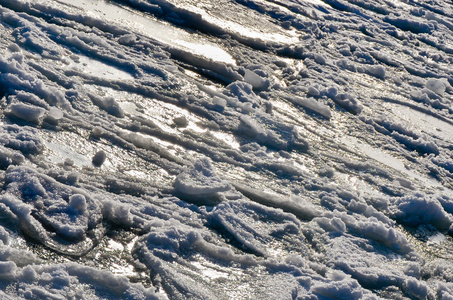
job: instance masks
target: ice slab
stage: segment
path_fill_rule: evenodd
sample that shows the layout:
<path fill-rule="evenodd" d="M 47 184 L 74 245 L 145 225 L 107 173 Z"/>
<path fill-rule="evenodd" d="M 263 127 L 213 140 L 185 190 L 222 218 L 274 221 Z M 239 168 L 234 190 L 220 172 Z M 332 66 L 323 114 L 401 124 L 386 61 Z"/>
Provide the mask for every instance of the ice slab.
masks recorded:
<path fill-rule="evenodd" d="M 236 63 L 232 56 L 223 49 L 196 34 L 191 34 L 181 29 L 153 20 L 150 16 L 144 15 L 106 1 L 88 0 L 79 0 L 75 1 L 67 0 L 57 0 L 58 3 L 66 4 L 67 8 L 71 7 L 83 10 L 87 15 L 107 21 L 108 23 L 117 25 L 157 40 L 161 42 L 210 59 L 221 62 L 234 65 Z"/>
<path fill-rule="evenodd" d="M 438 136 L 446 141 L 453 142 L 453 125 L 450 124 L 440 119 L 418 111 L 408 107 L 396 104 L 391 104 L 389 103 L 385 105 L 390 109 L 395 112 L 396 116 L 397 116 L 405 122 L 410 124 L 413 127 L 431 136 Z"/>
<path fill-rule="evenodd" d="M 380 149 L 371 146 L 358 140 L 357 138 L 350 136 L 345 136 L 341 138 L 344 144 L 352 145 L 357 148 L 364 153 L 369 157 L 385 165 L 402 173 L 406 175 L 412 179 L 416 179 L 422 182 L 428 186 L 438 187 L 442 187 L 442 185 L 434 179 L 423 176 L 419 174 L 414 171 L 407 168 L 406 167 L 403 161 L 391 155 Z"/>
<path fill-rule="evenodd" d="M 68 65 L 67 69 L 81 73 L 89 76 L 100 77 L 104 79 L 111 80 L 116 80 L 120 79 L 125 80 L 134 80 L 134 77 L 130 75 L 130 74 L 115 67 L 110 66 L 99 61 L 82 55 L 72 55 Z"/>

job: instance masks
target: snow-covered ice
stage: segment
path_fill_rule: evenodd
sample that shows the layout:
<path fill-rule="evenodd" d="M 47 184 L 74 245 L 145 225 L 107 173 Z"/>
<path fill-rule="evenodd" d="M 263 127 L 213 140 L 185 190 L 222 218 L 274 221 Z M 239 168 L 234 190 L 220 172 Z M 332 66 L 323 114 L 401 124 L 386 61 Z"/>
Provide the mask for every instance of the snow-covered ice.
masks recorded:
<path fill-rule="evenodd" d="M 306 0 L 115 0 L 0 0 L 0 299 L 453 299 L 453 5 L 448 1 Z"/>

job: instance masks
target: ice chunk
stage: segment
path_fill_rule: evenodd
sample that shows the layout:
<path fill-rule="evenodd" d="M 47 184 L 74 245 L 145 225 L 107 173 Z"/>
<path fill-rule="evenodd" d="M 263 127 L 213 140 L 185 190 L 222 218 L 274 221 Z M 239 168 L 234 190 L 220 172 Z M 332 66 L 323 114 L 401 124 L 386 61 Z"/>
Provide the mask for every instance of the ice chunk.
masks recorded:
<path fill-rule="evenodd" d="M 21 49 L 17 44 L 13 43 L 8 46 L 8 50 L 12 52 L 21 52 Z"/>
<path fill-rule="evenodd" d="M 46 110 L 40 107 L 38 107 L 22 103 L 14 103 L 10 105 L 7 108 L 8 113 L 13 116 L 31 123 L 37 124 L 41 123 Z"/>
<path fill-rule="evenodd" d="M 88 206 L 87 205 L 86 197 L 81 194 L 75 194 L 69 197 L 69 207 L 77 211 L 77 213 L 82 214 L 85 212 Z"/>
<path fill-rule="evenodd" d="M 319 217 L 321 218 L 317 218 L 313 219 L 318 223 L 318 225 L 326 231 L 331 232 L 341 232 L 341 233 L 346 231 L 346 226 L 344 222 L 339 218 L 338 217 L 334 217 L 330 219 L 325 217 Z"/>
<path fill-rule="evenodd" d="M 96 152 L 92 159 L 92 161 L 93 165 L 98 167 L 102 166 L 102 165 L 105 161 L 107 156 L 105 152 L 106 151 L 101 150 L 97 152 Z"/>
<path fill-rule="evenodd" d="M 426 299 L 428 295 L 428 287 L 425 282 L 420 281 L 414 278 L 410 278 L 406 279 L 403 285 L 403 289 L 413 297 L 417 299 Z"/>
<path fill-rule="evenodd" d="M 222 271 L 221 265 L 236 263 L 244 267 L 256 265 L 258 261 L 251 255 L 243 255 L 235 253 L 231 248 L 216 242 L 216 238 L 205 231 L 194 229 L 174 221 L 174 225 L 157 228 L 137 240 L 133 249 L 133 254 L 149 269 L 155 274 L 159 274 L 164 284 L 172 287 L 169 291 L 173 297 L 182 299 L 190 295 L 198 299 L 208 299 L 227 298 L 223 289 L 215 289 L 215 295 L 212 286 L 218 287 L 217 282 L 209 277 L 209 272 Z M 222 278 L 222 282 L 233 280 L 229 278 L 230 271 L 226 270 Z M 193 274 L 198 274 L 194 277 L 182 270 L 188 266 Z"/>
<path fill-rule="evenodd" d="M 307 152 L 310 148 L 309 142 L 294 128 L 292 132 L 291 139 L 291 141 L 289 145 L 289 150 L 296 150 L 304 152 Z"/>
<path fill-rule="evenodd" d="M 0 202 L 10 209 L 18 219 L 21 228 L 27 235 L 48 247 L 58 252 L 71 255 L 81 255 L 88 252 L 102 234 L 100 223 L 102 219 L 100 207 L 86 192 L 60 183 L 50 177 L 38 173 L 33 169 L 25 167 L 10 167 L 6 174 L 6 187 L 7 193 L 0 198 Z"/>
<path fill-rule="evenodd" d="M 220 193 L 225 192 L 231 189 L 231 185 L 226 181 L 220 178 L 216 173 L 210 159 L 206 158 L 199 158 L 192 166 L 185 169 L 175 180 L 174 185 L 176 192 L 186 199 L 191 202 L 212 204 L 221 200 Z"/>
<path fill-rule="evenodd" d="M 250 84 L 246 82 L 236 81 L 227 86 L 227 90 L 233 95 L 241 102 L 244 103 L 251 103 L 253 107 L 259 105 L 260 101 L 260 100 L 253 91 L 253 86 Z"/>
<path fill-rule="evenodd" d="M 227 101 L 223 98 L 221 98 L 217 96 L 215 96 L 212 101 L 214 105 L 218 106 L 222 108 L 225 108 L 227 104 Z"/>
<path fill-rule="evenodd" d="M 271 208 L 255 203 L 242 200 L 238 200 L 233 202 L 224 202 L 215 207 L 213 211 L 209 213 L 209 217 L 211 224 L 215 227 L 225 231 L 238 242 L 239 245 L 250 252 L 263 256 L 270 256 L 270 245 L 277 244 L 285 244 L 283 240 L 291 238 L 289 236 L 300 236 L 300 225 L 298 220 L 291 214 L 285 213 L 278 209 Z M 304 248 L 303 244 L 295 239 L 291 242 L 298 243 L 299 247 Z M 292 247 L 290 244 L 286 246 Z"/>
<path fill-rule="evenodd" d="M 427 81 L 425 86 L 430 90 L 439 95 L 443 95 L 444 94 L 446 90 L 446 86 L 444 82 L 440 79 L 439 79 L 432 78 Z"/>
<path fill-rule="evenodd" d="M 389 286 L 396 286 L 403 290 L 406 281 L 414 278 L 406 276 L 400 269 L 394 267 L 394 260 L 402 256 L 396 255 L 387 249 L 383 248 L 374 243 L 358 237 L 344 235 L 330 239 L 326 255 L 329 264 L 340 270 L 347 274 L 336 277 L 340 280 L 345 280 L 351 276 L 358 281 L 361 287 L 367 286 L 370 289 L 380 289 Z M 350 297 L 345 298 L 350 299 Z"/>
<path fill-rule="evenodd" d="M 0 84 L 8 86 L 12 90 L 26 90 L 45 100 L 45 101 L 51 105 L 56 105 L 64 108 L 70 110 L 71 106 L 64 93 L 60 90 L 53 86 L 45 84 L 39 77 L 34 69 L 24 63 L 23 56 L 18 56 L 18 53 L 15 53 L 11 56 L 6 58 L 4 57 L 0 57 Z"/>
<path fill-rule="evenodd" d="M 349 225 L 352 232 L 356 232 L 363 236 L 371 239 L 385 245 L 394 251 L 398 253 L 408 253 L 412 251 L 411 247 L 405 236 L 398 231 L 391 227 L 380 222 L 376 218 L 372 217 L 365 220 L 356 222 Z"/>
<path fill-rule="evenodd" d="M 59 109 L 55 107 L 51 107 L 49 111 L 47 112 L 46 121 L 50 122 L 54 124 L 58 124 L 59 120 L 61 120 L 62 119 L 64 115 L 62 111 Z"/>
<path fill-rule="evenodd" d="M 336 65 L 341 68 L 347 70 L 352 71 L 350 72 L 355 72 L 357 71 L 357 67 L 356 66 L 352 61 L 345 59 L 341 59 L 337 61 L 336 60 Z"/>
<path fill-rule="evenodd" d="M 7 245 L 9 241 L 9 235 L 7 231 L 2 227 L 0 225 L 0 242 L 1 242 L 5 245 Z"/>
<path fill-rule="evenodd" d="M 370 65 L 366 67 L 367 73 L 377 78 L 382 79 L 384 80 L 385 78 L 386 73 L 384 68 L 382 66 L 378 65 Z"/>
<path fill-rule="evenodd" d="M 187 127 L 189 123 L 186 116 L 179 116 L 181 117 L 177 117 L 173 119 L 173 123 L 178 127 Z"/>
<path fill-rule="evenodd" d="M 101 299 L 94 295 L 94 291 L 102 292 L 102 298 L 113 299 L 125 298 L 126 299 L 146 299 L 153 300 L 164 299 L 154 293 L 153 288 L 144 288 L 143 285 L 132 283 L 127 278 L 119 276 L 115 276 L 108 271 L 85 266 L 74 263 L 37 265 L 32 265 L 21 268 L 16 267 L 12 262 L 1 262 L 1 277 L 11 287 L 15 287 L 6 292 L 12 297 L 10 298 L 0 292 L 0 298 L 5 299 L 81 299 Z"/>
<path fill-rule="evenodd" d="M 428 97 L 427 93 L 422 90 L 411 90 L 410 93 L 411 98 L 419 102 L 425 103 L 429 103 L 430 101 L 429 97 Z"/>
<path fill-rule="evenodd" d="M 263 78 L 251 70 L 245 69 L 245 73 L 244 78 L 245 81 L 253 86 L 253 89 L 260 90 L 266 89 L 269 85 L 269 80 Z"/>
<path fill-rule="evenodd" d="M 360 114 L 363 108 L 362 104 L 352 95 L 348 93 L 343 93 L 337 95 L 333 97 L 333 100 L 340 106 L 346 110 L 354 114 Z"/>
<path fill-rule="evenodd" d="M 315 205 L 300 197 L 293 196 L 292 198 L 285 198 L 274 194 L 270 194 L 247 186 L 243 184 L 238 183 L 234 183 L 233 186 L 245 196 L 258 203 L 268 206 L 282 209 L 286 212 L 293 214 L 299 218 L 303 220 L 310 220 L 321 215 L 322 215 L 322 211 L 317 207 Z"/>
<path fill-rule="evenodd" d="M 290 101 L 305 108 L 318 114 L 329 120 L 330 120 L 331 116 L 331 112 L 329 107 L 313 98 L 305 98 L 294 96 L 290 98 L 287 99 Z"/>
<path fill-rule="evenodd" d="M 384 21 L 389 23 L 405 31 L 409 31 L 417 34 L 418 33 L 429 33 L 431 32 L 433 28 L 433 24 L 431 24 L 427 22 L 421 22 L 416 19 L 406 15 L 407 16 L 396 16 L 392 14 L 389 16 L 384 17 Z"/>
<path fill-rule="evenodd" d="M 22 154 L 17 151 L 11 149 L 5 148 L 6 147 L 0 145 L 0 168 L 5 170 L 8 166 L 13 165 L 18 165 L 22 164 L 25 160 L 25 158 Z"/>
<path fill-rule="evenodd" d="M 411 226 L 418 226 L 424 224 L 430 224 L 441 230 L 448 230 L 452 223 L 452 217 L 443 208 L 441 204 L 436 198 L 435 196 L 430 196 L 416 192 L 414 195 L 407 196 L 399 198 L 398 200 L 394 202 L 394 206 L 392 210 L 392 217 L 402 223 Z"/>
<path fill-rule="evenodd" d="M 354 279 L 349 278 L 345 275 L 342 279 L 338 278 L 337 280 L 329 282 L 322 283 L 318 283 L 312 286 L 311 291 L 315 294 L 319 295 L 327 299 L 357 299 L 355 300 L 366 298 L 364 292 L 361 288 L 359 283 Z"/>
<path fill-rule="evenodd" d="M 263 125 L 256 119 L 246 115 L 240 115 L 240 123 L 236 131 L 240 134 L 253 139 L 260 144 L 265 145 L 271 148 L 282 150 L 288 150 L 288 141 L 284 140 L 284 138 L 275 131 L 271 129 L 265 129 Z"/>
<path fill-rule="evenodd" d="M 135 34 L 129 33 L 131 34 L 126 34 L 122 36 L 118 39 L 118 42 L 121 44 L 128 45 L 132 45 L 136 43 L 137 38 Z"/>
<path fill-rule="evenodd" d="M 7 279 L 14 278 L 17 271 L 17 267 L 15 263 L 11 261 L 3 262 L 4 261 L 0 262 L 0 278 L 5 279 Z"/>
<path fill-rule="evenodd" d="M 12 149 L 21 151 L 25 155 L 33 155 L 41 153 L 44 149 L 44 144 L 38 134 L 37 130 L 33 128 L 24 126 L 12 125 L 4 125 L 0 127 L 0 144 Z"/>
<path fill-rule="evenodd" d="M 241 122 L 238 128 L 238 131 L 248 136 L 252 137 L 256 137 L 260 135 L 265 136 L 266 132 L 264 128 L 254 119 L 249 116 L 244 115 L 240 115 L 240 120 Z"/>
<path fill-rule="evenodd" d="M 320 93 L 318 89 L 312 86 L 310 86 L 307 91 L 307 94 L 310 96 L 316 97 L 320 96 Z"/>
<path fill-rule="evenodd" d="M 101 98 L 97 96 L 93 95 L 89 95 L 94 104 L 108 113 L 114 116 L 119 118 L 123 118 L 124 116 L 124 112 L 118 103 L 113 97 L 109 97 Z"/>
<path fill-rule="evenodd" d="M 328 62 L 327 61 L 324 55 L 320 54 L 316 54 L 314 55 L 314 59 L 318 64 L 323 65 L 324 65 Z"/>

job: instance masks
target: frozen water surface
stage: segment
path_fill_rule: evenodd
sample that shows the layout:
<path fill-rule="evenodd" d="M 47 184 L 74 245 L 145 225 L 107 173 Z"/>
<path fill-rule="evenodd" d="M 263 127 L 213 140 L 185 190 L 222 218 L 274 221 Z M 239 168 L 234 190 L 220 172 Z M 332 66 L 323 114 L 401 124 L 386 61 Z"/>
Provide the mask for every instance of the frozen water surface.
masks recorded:
<path fill-rule="evenodd" d="M 427 176 L 423 176 L 406 166 L 403 161 L 379 149 L 374 148 L 367 144 L 361 142 L 357 139 L 353 137 L 349 136 L 344 138 L 343 142 L 350 145 L 353 145 L 362 151 L 370 158 L 375 160 L 381 163 L 402 173 L 404 177 L 408 177 L 411 181 L 414 180 L 418 180 L 424 184 L 428 187 L 432 186 L 436 187 L 440 187 L 442 186 L 439 182 L 434 179 Z"/>
<path fill-rule="evenodd" d="M 331 0 L 318 1 L 274 0 L 197 1 L 149 0 L 96 1 L 92 0 L 0 0 L 0 299 L 448 299 L 453 297 L 452 277 L 453 195 L 453 94 L 452 49 L 453 8 L 450 2 Z"/>
<path fill-rule="evenodd" d="M 433 116 L 427 114 L 404 106 L 398 105 L 387 105 L 391 110 L 404 121 L 408 123 L 415 128 L 429 135 L 437 136 L 446 141 L 451 141 L 453 138 L 453 124 L 445 122 L 440 118 Z"/>
<path fill-rule="evenodd" d="M 56 2 L 68 5 L 70 7 L 76 7 L 81 9 L 89 16 L 95 17 L 120 26 L 125 26 L 137 33 L 143 34 L 162 42 L 173 46 L 182 47 L 186 50 L 211 59 L 231 64 L 235 64 L 235 60 L 224 50 L 204 39 L 196 34 L 191 34 L 183 30 L 158 21 L 142 13 L 133 11 L 133 9 L 128 9 L 111 1 L 85 0 L 70 1 L 68 0 L 59 0 L 54 2 Z M 89 67 L 94 69 L 96 66 L 90 65 Z M 103 69 L 103 72 L 107 71 Z"/>
<path fill-rule="evenodd" d="M 133 80 L 134 78 L 128 73 L 111 66 L 102 63 L 93 59 L 83 56 L 78 56 L 74 55 L 70 57 L 70 61 L 66 68 L 69 70 L 80 72 L 89 76 L 98 76 L 108 80 Z"/>

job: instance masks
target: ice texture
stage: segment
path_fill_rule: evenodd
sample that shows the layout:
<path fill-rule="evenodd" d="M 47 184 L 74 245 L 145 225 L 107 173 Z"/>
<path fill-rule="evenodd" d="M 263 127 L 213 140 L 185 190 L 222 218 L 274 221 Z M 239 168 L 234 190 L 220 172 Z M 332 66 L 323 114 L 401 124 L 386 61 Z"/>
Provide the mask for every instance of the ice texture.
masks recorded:
<path fill-rule="evenodd" d="M 453 152 L 453 6 L 449 1 L 281 0 L 192 1 L 154 0 L 94 1 L 90 0 L 0 0 L 0 299 L 453 299 Z"/>
<path fill-rule="evenodd" d="M 217 175 L 211 162 L 208 158 L 203 158 L 198 160 L 190 167 L 185 170 L 180 174 L 179 174 L 174 183 L 174 186 L 177 193 L 181 194 L 181 197 L 186 197 L 188 202 L 195 201 L 195 202 L 202 201 L 215 201 L 215 199 L 220 197 L 220 193 L 228 191 L 230 189 L 230 185 L 227 181 L 223 180 Z"/>
<path fill-rule="evenodd" d="M 19 225 L 24 233 L 56 251 L 62 253 L 79 256 L 89 251 L 95 242 L 100 238 L 102 233 L 101 224 L 102 217 L 99 204 L 87 194 L 72 187 L 64 185 L 45 175 L 41 174 L 27 167 L 9 167 L 5 175 L 6 192 L 1 198 L 0 202 L 13 213 L 18 220 Z"/>

